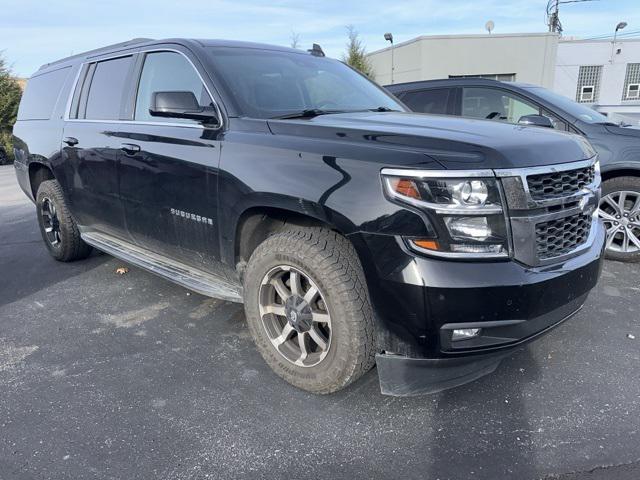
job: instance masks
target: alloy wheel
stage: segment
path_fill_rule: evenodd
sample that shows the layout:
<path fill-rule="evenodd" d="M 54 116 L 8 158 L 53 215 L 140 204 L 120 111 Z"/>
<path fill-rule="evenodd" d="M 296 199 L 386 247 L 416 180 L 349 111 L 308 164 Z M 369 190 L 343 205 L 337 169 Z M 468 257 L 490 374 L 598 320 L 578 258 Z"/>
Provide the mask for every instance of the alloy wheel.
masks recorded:
<path fill-rule="evenodd" d="M 273 347 L 289 362 L 302 367 L 311 367 L 319 364 L 326 356 L 330 349 L 332 332 L 330 315 L 322 293 L 310 276 L 298 269 L 287 265 L 281 265 L 270 270 L 263 278 L 259 294 L 259 313 L 263 327 Z"/>
<path fill-rule="evenodd" d="M 55 204 L 50 198 L 46 197 L 42 201 L 42 216 L 43 226 L 47 240 L 52 246 L 57 247 L 59 246 L 61 242 L 60 225 Z"/>
<path fill-rule="evenodd" d="M 606 249 L 611 252 L 622 253 L 635 253 L 640 251 L 640 193 L 632 191 L 616 191 L 603 196 L 600 202 L 598 214 L 603 221 L 607 232 Z"/>

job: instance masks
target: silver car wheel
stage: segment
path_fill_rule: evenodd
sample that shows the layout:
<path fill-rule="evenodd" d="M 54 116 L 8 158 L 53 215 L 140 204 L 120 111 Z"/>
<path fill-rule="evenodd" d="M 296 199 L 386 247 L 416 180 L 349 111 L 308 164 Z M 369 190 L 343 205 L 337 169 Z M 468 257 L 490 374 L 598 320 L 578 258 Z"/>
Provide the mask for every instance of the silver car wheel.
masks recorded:
<path fill-rule="evenodd" d="M 635 253 L 640 251 L 640 193 L 632 191 L 614 191 L 606 195 L 601 199 L 598 213 L 605 225 L 607 233 L 606 250 L 610 252 L 623 253 Z"/>
<path fill-rule="evenodd" d="M 262 325 L 271 343 L 281 356 L 290 362 L 301 367 L 312 367 L 318 365 L 327 355 L 331 346 L 332 331 L 331 326 L 331 318 L 321 291 L 312 279 L 299 269 L 284 264 L 270 270 L 262 280 L 259 293 L 259 312 Z"/>

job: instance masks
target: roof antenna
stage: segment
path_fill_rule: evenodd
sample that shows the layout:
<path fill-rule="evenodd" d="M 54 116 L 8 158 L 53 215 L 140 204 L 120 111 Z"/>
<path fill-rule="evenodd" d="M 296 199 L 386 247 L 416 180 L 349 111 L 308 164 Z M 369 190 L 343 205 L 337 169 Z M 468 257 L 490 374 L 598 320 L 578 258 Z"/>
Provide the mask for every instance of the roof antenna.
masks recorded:
<path fill-rule="evenodd" d="M 313 43 L 312 49 L 307 50 L 311 55 L 321 57 L 325 57 L 325 54 L 319 44 Z"/>

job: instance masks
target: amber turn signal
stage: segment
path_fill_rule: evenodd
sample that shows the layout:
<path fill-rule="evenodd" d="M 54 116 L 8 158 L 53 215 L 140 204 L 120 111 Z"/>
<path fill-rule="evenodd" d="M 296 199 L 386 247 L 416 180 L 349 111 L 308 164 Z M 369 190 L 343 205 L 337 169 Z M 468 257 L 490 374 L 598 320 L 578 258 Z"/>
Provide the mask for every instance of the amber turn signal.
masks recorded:
<path fill-rule="evenodd" d="M 395 192 L 399 194 L 410 198 L 419 199 L 421 198 L 421 196 L 416 185 L 414 181 L 409 179 L 398 178 L 393 180 L 393 184 L 392 185 Z"/>
<path fill-rule="evenodd" d="M 425 240 L 412 240 L 412 243 L 416 246 L 424 249 L 433 250 L 437 250 L 439 249 L 437 241 L 433 240 L 429 240 L 423 239 Z"/>

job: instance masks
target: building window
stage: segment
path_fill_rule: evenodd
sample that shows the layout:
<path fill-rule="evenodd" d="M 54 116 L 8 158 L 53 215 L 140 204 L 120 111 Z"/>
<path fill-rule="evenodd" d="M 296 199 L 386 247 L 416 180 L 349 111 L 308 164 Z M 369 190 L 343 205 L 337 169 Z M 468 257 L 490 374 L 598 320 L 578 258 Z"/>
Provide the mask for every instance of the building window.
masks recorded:
<path fill-rule="evenodd" d="M 449 79 L 462 78 L 478 78 L 489 79 L 508 82 L 512 82 L 516 80 L 516 73 L 507 73 L 505 74 L 481 74 L 459 75 L 449 75 Z"/>
<path fill-rule="evenodd" d="M 577 86 L 576 101 L 580 103 L 594 103 L 598 101 L 600 87 L 600 83 L 602 71 L 602 66 L 580 66 L 579 71 Z"/>
<path fill-rule="evenodd" d="M 579 101 L 582 102 L 593 102 L 594 100 L 594 92 L 595 88 L 592 84 L 588 86 L 582 86 L 580 92 Z"/>
<path fill-rule="evenodd" d="M 627 65 L 625 81 L 623 92 L 622 100 L 640 100 L 640 63 L 631 63 Z"/>

